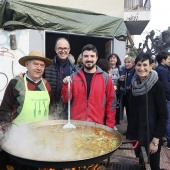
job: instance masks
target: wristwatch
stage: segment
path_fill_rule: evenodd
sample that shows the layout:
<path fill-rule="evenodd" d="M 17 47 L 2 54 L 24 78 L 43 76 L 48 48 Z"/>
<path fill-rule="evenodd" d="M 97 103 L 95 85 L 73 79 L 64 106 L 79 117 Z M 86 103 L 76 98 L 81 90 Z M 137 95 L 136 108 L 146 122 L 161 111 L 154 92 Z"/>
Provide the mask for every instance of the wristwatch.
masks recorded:
<path fill-rule="evenodd" d="M 154 146 L 158 146 L 160 144 L 152 141 L 152 143 Z"/>

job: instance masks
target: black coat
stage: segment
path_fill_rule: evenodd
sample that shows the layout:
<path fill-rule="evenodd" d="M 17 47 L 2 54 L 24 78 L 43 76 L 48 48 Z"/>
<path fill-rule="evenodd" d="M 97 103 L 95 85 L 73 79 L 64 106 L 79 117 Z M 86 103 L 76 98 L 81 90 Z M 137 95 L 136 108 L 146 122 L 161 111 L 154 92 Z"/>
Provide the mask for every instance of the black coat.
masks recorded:
<path fill-rule="evenodd" d="M 159 64 L 155 69 L 155 70 L 158 74 L 159 80 L 163 83 L 166 96 L 166 98 L 169 102 L 170 100 L 170 72 L 168 68 L 168 67 L 165 66 L 161 64 Z"/>
<path fill-rule="evenodd" d="M 167 114 L 166 101 L 165 92 L 162 83 L 158 80 L 153 86 L 149 92 L 147 93 L 148 97 L 148 108 L 149 126 L 150 132 L 149 130 L 150 138 L 150 142 L 153 138 L 153 137 L 161 139 L 164 132 L 166 119 L 167 119 Z M 130 110 L 127 130 L 127 134 L 126 138 L 132 140 L 138 140 L 140 145 L 147 145 L 147 122 L 146 101 L 146 94 L 139 96 L 133 96 L 131 92 L 129 100 L 129 104 Z"/>
<path fill-rule="evenodd" d="M 61 63 L 59 61 L 58 56 L 55 56 L 53 60 L 52 61 L 52 65 L 51 65 L 45 69 L 44 76 L 50 84 L 50 86 L 51 86 L 54 97 L 55 102 L 59 102 L 61 97 L 61 91 L 63 82 L 63 78 L 67 77 L 65 76 L 70 76 L 75 70 L 76 72 L 76 67 L 68 58 L 65 62 L 65 65 L 61 65 Z M 66 72 L 66 74 L 63 73 Z"/>

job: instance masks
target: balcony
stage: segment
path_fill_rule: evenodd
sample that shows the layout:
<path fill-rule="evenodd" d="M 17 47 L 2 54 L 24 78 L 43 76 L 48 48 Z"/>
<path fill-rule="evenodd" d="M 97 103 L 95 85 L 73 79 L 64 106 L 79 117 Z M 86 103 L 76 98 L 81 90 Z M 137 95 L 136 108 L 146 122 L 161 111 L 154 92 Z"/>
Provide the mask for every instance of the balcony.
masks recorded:
<path fill-rule="evenodd" d="M 144 0 L 146 1 L 140 0 L 125 0 L 124 3 L 124 21 L 130 34 L 133 35 L 140 35 L 143 31 L 149 22 L 150 20 L 150 9 L 151 7 L 150 0 Z"/>

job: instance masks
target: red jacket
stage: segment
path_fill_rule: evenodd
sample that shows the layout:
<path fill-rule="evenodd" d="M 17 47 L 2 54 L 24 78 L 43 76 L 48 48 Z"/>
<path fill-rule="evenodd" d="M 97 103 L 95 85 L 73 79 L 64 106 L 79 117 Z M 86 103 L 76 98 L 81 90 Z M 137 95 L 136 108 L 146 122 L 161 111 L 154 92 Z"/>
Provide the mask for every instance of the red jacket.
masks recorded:
<path fill-rule="evenodd" d="M 113 128 L 115 124 L 116 102 L 116 100 L 114 100 L 114 87 L 111 79 L 107 73 L 102 71 L 98 66 L 97 69 L 92 78 L 91 83 L 89 98 L 87 100 L 87 85 L 85 76 L 82 69 L 75 72 L 71 75 L 72 82 L 71 85 L 71 118 L 74 120 L 80 120 L 93 122 L 101 124 L 105 124 L 110 127 Z M 61 95 L 63 102 L 68 102 L 68 84 L 63 84 Z"/>

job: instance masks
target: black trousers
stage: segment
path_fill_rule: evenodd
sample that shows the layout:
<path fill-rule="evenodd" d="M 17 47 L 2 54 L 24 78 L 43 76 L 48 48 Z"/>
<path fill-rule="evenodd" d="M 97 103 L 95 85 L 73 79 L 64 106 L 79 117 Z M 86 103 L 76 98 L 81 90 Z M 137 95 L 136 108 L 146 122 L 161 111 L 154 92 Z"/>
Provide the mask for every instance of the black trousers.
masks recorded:
<path fill-rule="evenodd" d="M 152 170 L 160 170 L 160 153 L 158 150 L 156 153 L 152 154 L 150 154 L 150 165 Z"/>
<path fill-rule="evenodd" d="M 126 110 L 127 122 L 128 124 L 129 114 L 129 95 L 127 94 L 125 95 L 123 95 L 123 99 L 122 106 L 123 112 L 124 110 L 124 106 Z"/>
<path fill-rule="evenodd" d="M 151 170 L 160 170 L 160 150 L 161 152 L 160 147 L 157 152 L 153 154 L 149 154 L 150 158 L 150 164 Z M 138 158 L 140 155 L 140 151 L 141 153 L 140 148 L 140 146 L 139 146 L 135 149 L 135 153 Z M 147 152 L 147 148 L 145 146 L 145 148 Z"/>
<path fill-rule="evenodd" d="M 116 117 L 115 115 L 116 124 L 120 124 L 120 95 L 118 94 L 116 94 L 117 101 L 116 110 Z"/>

